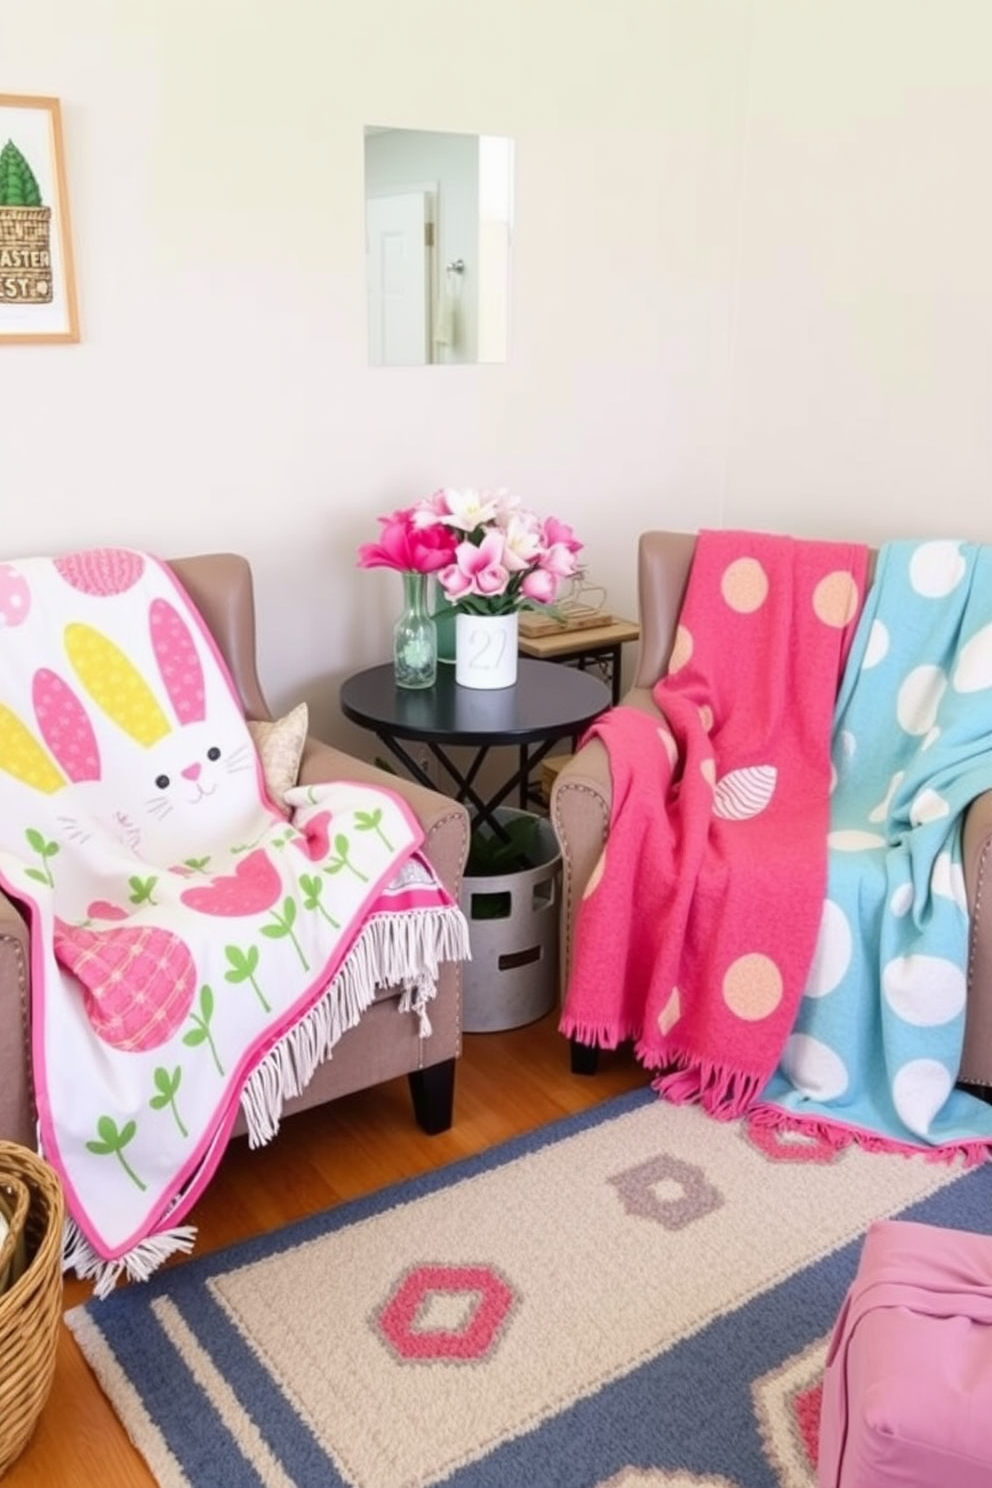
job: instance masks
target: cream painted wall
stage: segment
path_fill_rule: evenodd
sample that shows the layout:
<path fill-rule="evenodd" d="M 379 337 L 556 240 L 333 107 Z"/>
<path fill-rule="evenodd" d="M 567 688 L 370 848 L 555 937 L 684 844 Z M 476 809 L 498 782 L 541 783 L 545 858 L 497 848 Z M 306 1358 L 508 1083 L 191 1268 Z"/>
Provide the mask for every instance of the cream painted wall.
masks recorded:
<path fill-rule="evenodd" d="M 634 604 L 634 540 L 645 525 L 733 525 L 879 537 L 890 531 L 956 531 L 991 538 L 990 487 L 992 76 L 992 7 L 982 0 L 35 0 L 0 0 L 0 89 L 62 98 L 83 336 L 79 347 L 0 347 L 0 547 L 5 557 L 117 540 L 168 554 L 231 546 L 248 553 L 257 573 L 264 682 L 276 707 L 306 695 L 324 731 L 369 748 L 333 714 L 338 682 L 353 667 L 386 659 L 398 581 L 354 569 L 355 546 L 375 533 L 375 515 L 446 484 L 507 484 L 538 508 L 568 518 L 586 540 L 589 566 L 621 612 Z M 365 345 L 362 126 L 381 122 L 512 135 L 517 144 L 511 347 L 507 366 L 370 370 Z"/>

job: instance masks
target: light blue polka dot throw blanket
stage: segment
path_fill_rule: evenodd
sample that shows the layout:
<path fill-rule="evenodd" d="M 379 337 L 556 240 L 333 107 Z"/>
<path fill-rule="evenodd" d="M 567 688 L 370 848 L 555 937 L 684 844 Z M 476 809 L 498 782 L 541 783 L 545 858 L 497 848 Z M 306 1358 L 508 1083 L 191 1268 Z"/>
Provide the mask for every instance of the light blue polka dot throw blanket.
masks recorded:
<path fill-rule="evenodd" d="M 815 954 L 799 1011 L 777 1069 L 751 1118 L 813 1130 L 829 1141 L 949 1152 L 963 1150 L 969 1160 L 982 1160 L 992 1145 L 992 1106 L 955 1087 L 964 1034 L 968 937 L 961 843 L 963 814 L 973 798 L 992 785 L 992 548 L 953 541 L 897 542 L 882 548 L 839 691 L 831 737 L 833 766 L 826 897 Z"/>

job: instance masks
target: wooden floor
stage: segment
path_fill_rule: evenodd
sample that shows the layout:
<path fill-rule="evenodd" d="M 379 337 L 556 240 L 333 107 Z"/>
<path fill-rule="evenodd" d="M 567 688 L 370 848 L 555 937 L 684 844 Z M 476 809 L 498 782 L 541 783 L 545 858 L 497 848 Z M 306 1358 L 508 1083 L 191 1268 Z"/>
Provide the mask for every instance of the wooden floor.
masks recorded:
<path fill-rule="evenodd" d="M 467 1035 L 456 1078 L 455 1123 L 449 1132 L 429 1138 L 414 1124 L 405 1078 L 291 1118 L 270 1145 L 251 1154 L 244 1139 L 233 1142 L 207 1192 L 190 1217 L 199 1230 L 196 1254 L 201 1254 L 490 1147 L 509 1138 L 648 1082 L 628 1050 L 603 1055 L 595 1077 L 572 1076 L 566 1043 L 557 1032 L 555 1013 L 538 1023 L 506 1033 Z M 4 1488 L 154 1488 L 154 1481 L 118 1423 L 66 1328 L 62 1329 L 53 1390 L 31 1442 L 3 1480 Z M 66 1307 L 88 1299 L 89 1289 L 77 1281 L 66 1281 Z"/>

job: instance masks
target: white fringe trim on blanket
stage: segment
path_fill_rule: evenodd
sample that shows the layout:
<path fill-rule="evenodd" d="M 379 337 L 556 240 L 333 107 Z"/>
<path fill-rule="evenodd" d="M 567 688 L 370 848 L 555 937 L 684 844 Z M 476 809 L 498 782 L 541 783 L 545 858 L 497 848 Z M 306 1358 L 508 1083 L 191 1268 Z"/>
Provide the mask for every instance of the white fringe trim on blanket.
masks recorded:
<path fill-rule="evenodd" d="M 421 1038 L 432 1033 L 426 1005 L 436 993 L 439 963 L 470 958 L 468 927 L 459 910 L 448 907 L 369 917 L 338 972 L 316 1004 L 275 1044 L 249 1077 L 241 1096 L 251 1148 L 264 1144 L 277 1133 L 284 1100 L 301 1093 L 340 1037 L 357 1023 L 380 987 L 401 986 L 398 1012 L 417 1014 Z M 171 1255 L 191 1252 L 197 1233 L 195 1226 L 180 1226 L 153 1234 L 122 1256 L 110 1261 L 98 1255 L 74 1220 L 66 1219 L 63 1232 L 63 1272 L 72 1269 L 81 1280 L 93 1279 L 96 1298 L 107 1297 L 124 1274 L 131 1281 L 146 1281 Z"/>
<path fill-rule="evenodd" d="M 273 1047 L 248 1078 L 241 1099 L 251 1148 L 267 1143 L 277 1133 L 284 1101 L 301 1093 L 342 1035 L 355 1025 L 374 1000 L 378 987 L 402 986 L 398 1012 L 418 1015 L 420 1037 L 429 1037 L 431 1030 L 426 1005 L 436 992 L 439 963 L 469 957 L 468 927 L 462 914 L 453 907 L 372 916 L 366 922 L 338 972 L 316 1004 Z"/>
<path fill-rule="evenodd" d="M 171 1256 L 178 1253 L 189 1253 L 194 1246 L 197 1230 L 192 1226 L 182 1226 L 151 1235 L 124 1255 L 114 1260 L 108 1260 L 97 1254 L 74 1220 L 67 1218 L 63 1225 L 62 1272 L 72 1269 L 81 1280 L 94 1279 L 94 1295 L 101 1299 L 109 1295 L 123 1274 L 133 1281 L 145 1281 Z"/>

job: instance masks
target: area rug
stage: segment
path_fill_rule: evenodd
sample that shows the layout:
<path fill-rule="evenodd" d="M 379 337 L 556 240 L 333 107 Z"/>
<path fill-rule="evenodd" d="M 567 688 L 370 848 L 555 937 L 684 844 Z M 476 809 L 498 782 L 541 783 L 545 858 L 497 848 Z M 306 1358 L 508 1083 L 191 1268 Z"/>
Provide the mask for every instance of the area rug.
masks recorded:
<path fill-rule="evenodd" d="M 622 1097 L 486 1153 L 213 1255 L 190 1261 L 67 1314 L 69 1325 L 122 1421 L 163 1488 L 517 1488 L 813 1488 L 820 1380 L 827 1338 L 857 1264 L 864 1229 L 876 1217 L 902 1215 L 938 1225 L 985 1231 L 992 1215 L 992 1164 L 966 1170 L 916 1157 L 827 1148 L 805 1138 L 713 1120 L 694 1107 L 667 1105 L 647 1090 Z"/>

